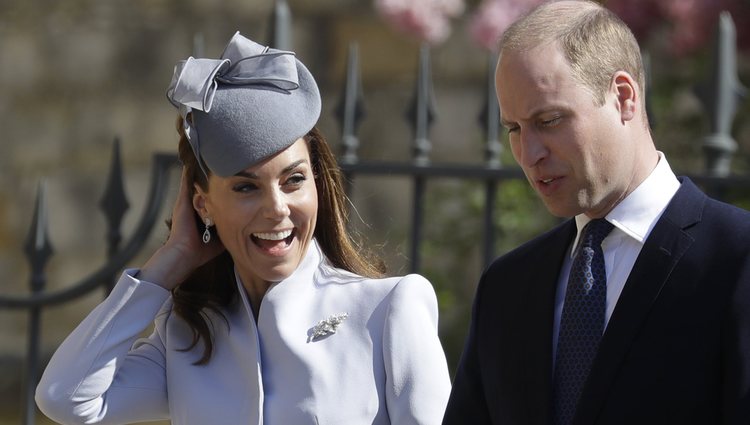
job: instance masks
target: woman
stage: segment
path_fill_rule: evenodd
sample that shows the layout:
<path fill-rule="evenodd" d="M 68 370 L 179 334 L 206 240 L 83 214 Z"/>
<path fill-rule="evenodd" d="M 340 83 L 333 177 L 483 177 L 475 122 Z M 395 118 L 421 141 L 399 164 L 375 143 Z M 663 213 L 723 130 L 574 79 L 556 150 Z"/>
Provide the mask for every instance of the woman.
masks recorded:
<path fill-rule="evenodd" d="M 445 358 L 437 334 L 437 304 L 431 285 L 420 275 L 381 279 L 381 271 L 363 256 L 346 233 L 346 202 L 334 156 L 314 126 L 320 114 L 320 95 L 311 74 L 292 53 L 267 49 L 235 33 L 220 60 L 190 58 L 178 64 L 167 96 L 179 109 L 180 155 L 183 165 L 181 187 L 173 212 L 169 238 L 140 269 L 126 270 L 109 297 L 88 316 L 58 348 L 37 387 L 36 400 L 42 412 L 60 423 L 125 423 L 169 418 L 174 424 L 438 424 L 441 420 L 450 388 Z M 137 338 L 153 321 L 155 329 L 148 338 Z"/>

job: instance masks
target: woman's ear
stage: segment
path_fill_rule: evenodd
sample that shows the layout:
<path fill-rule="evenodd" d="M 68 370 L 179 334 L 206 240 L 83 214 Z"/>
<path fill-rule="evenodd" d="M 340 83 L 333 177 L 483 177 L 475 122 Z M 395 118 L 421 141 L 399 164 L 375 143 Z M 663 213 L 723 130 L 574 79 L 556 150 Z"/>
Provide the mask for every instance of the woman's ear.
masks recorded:
<path fill-rule="evenodd" d="M 639 93 L 637 85 L 629 73 L 623 71 L 619 71 L 614 75 L 613 82 L 613 89 L 616 95 L 618 108 L 623 122 L 632 120 L 636 116 L 636 112 L 640 104 Z"/>
<path fill-rule="evenodd" d="M 195 211 L 203 218 L 208 217 L 209 213 L 206 207 L 206 194 L 197 183 L 194 186 L 194 192 L 192 201 Z"/>

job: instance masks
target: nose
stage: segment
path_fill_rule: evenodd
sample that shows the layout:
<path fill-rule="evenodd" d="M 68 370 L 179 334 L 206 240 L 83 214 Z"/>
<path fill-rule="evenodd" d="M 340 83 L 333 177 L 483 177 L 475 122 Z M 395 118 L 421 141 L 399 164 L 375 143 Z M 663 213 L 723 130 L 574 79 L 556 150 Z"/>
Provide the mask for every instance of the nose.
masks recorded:
<path fill-rule="evenodd" d="M 271 219 L 282 219 L 288 216 L 290 212 L 286 196 L 280 189 L 273 189 L 267 193 L 264 200 L 263 211 L 264 217 Z"/>
<path fill-rule="evenodd" d="M 548 156 L 549 151 L 546 145 L 540 136 L 534 131 L 530 129 L 520 129 L 520 131 L 518 143 L 520 151 L 516 158 L 522 167 L 530 168 L 536 165 Z"/>

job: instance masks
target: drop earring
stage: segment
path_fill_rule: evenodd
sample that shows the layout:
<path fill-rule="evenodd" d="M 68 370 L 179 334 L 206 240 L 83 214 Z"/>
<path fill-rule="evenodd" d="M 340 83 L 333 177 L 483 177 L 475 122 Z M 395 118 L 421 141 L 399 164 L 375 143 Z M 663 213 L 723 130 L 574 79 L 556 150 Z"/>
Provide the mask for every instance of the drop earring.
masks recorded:
<path fill-rule="evenodd" d="M 211 224 L 211 219 L 206 217 L 205 222 L 205 229 L 202 235 L 202 240 L 204 244 L 208 244 L 210 242 L 211 238 L 210 228 Z"/>

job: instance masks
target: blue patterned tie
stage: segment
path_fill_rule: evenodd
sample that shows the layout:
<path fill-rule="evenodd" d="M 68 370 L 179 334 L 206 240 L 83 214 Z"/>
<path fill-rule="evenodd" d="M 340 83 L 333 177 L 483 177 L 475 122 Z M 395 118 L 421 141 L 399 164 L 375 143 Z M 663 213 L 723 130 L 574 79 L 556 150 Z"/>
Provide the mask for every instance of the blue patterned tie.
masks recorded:
<path fill-rule="evenodd" d="M 606 290 L 606 274 L 601 243 L 613 228 L 612 224 L 603 219 L 591 220 L 584 228 L 573 261 L 568 282 L 560 324 L 554 376 L 554 424 L 559 425 L 567 425 L 572 422 L 580 395 L 596 353 L 604 329 Z"/>

